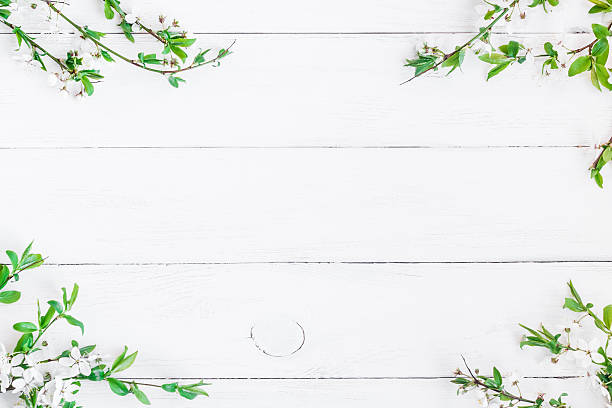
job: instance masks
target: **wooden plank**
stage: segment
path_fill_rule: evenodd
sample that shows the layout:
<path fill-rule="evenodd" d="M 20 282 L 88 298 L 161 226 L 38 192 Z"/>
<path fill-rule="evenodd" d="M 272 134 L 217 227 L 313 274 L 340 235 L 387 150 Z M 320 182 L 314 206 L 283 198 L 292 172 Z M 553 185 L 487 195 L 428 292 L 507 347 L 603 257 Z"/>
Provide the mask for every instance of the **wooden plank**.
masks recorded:
<path fill-rule="evenodd" d="M 478 19 L 483 16 L 474 10 L 478 2 L 473 0 L 457 0 L 450 3 L 444 0 L 432 0 L 424 2 L 393 0 L 364 0 L 360 1 L 340 0 L 329 1 L 321 0 L 283 2 L 279 0 L 261 0 L 256 3 L 245 0 L 236 0 L 229 2 L 221 2 L 190 0 L 167 3 L 162 0 L 122 1 L 123 6 L 128 10 L 135 6 L 146 20 L 152 21 L 160 14 L 179 20 L 184 27 L 193 32 L 292 32 L 432 32 L 472 31 L 484 24 Z M 541 8 L 533 10 L 525 7 L 528 19 L 512 27 L 513 31 L 540 32 L 552 32 L 588 28 L 595 19 L 587 14 L 589 3 L 577 2 L 567 2 L 545 14 Z M 100 31 L 117 31 L 116 25 L 104 19 L 102 5 L 98 0 L 75 2 L 64 8 L 72 18 Z M 36 24 L 36 18 L 30 13 L 19 16 L 18 23 L 31 30 L 41 30 L 48 26 Z M 597 15 L 596 22 L 601 21 Z"/>
<path fill-rule="evenodd" d="M 561 308 L 567 292 L 565 283 L 572 278 L 584 299 L 595 302 L 597 311 L 609 301 L 606 290 L 612 283 L 609 263 L 522 264 L 265 264 L 213 265 L 49 266 L 24 274 L 19 286 L 24 293 L 22 300 L 0 316 L 4 342 L 12 345 L 19 333 L 4 330 L 17 321 L 27 321 L 35 316 L 36 296 L 43 301 L 59 297 L 59 287 L 77 282 L 81 285 L 79 304 L 71 313 L 86 323 L 85 337 L 81 339 L 77 329 L 67 326 L 48 330 L 49 341 L 59 351 L 74 337 L 84 344 L 98 344 L 101 351 L 111 356 L 119 352 L 124 344 L 139 350 L 139 361 L 124 375 L 141 378 L 195 377 L 214 378 L 342 378 L 433 377 L 448 376 L 459 366 L 462 354 L 474 365 L 484 369 L 493 364 L 508 370 L 519 370 L 523 376 L 581 375 L 581 371 L 571 362 L 557 365 L 544 364 L 546 353 L 536 350 L 521 350 L 517 346 L 523 332 L 518 323 L 536 326 L 542 321 L 553 331 L 576 315 Z M 591 338 L 588 325 L 582 337 Z"/>
<path fill-rule="evenodd" d="M 538 82 L 539 66 L 527 64 L 511 68 L 490 82 L 485 82 L 487 66 L 473 57 L 467 59 L 463 73 L 458 72 L 453 79 L 444 81 L 442 73 L 400 87 L 399 83 L 409 77 L 412 71 L 402 66 L 403 59 L 414 54 L 414 46 L 424 40 L 450 48 L 455 43 L 467 39 L 468 33 L 450 36 L 422 35 L 343 36 L 329 35 L 293 36 L 200 36 L 202 47 L 224 47 L 237 37 L 235 51 L 219 69 L 208 69 L 184 75 L 188 82 L 180 91 L 170 87 L 166 80 L 126 65 L 107 65 L 103 70 L 108 80 L 96 86 L 96 96 L 81 104 L 58 98 L 57 91 L 48 87 L 45 73 L 24 69 L 9 58 L 0 59 L 0 70 L 10 77 L 0 91 L 0 107 L 5 118 L 0 148 L 30 147 L 228 147 L 391 146 L 558 146 L 593 145 L 607 141 L 611 129 L 608 119 L 612 113 L 611 98 L 594 90 L 587 77 Z M 528 45 L 540 47 L 548 37 L 542 36 L 514 37 Z M 148 40 L 139 47 L 123 47 L 130 56 L 145 48 L 158 49 Z M 590 42 L 590 35 L 568 36 L 567 45 Z M 63 53 L 72 40 L 64 37 L 51 45 Z M 2 35 L 0 45 L 7 48 L 13 47 L 13 39 Z M 191 101 L 160 107 L 160 101 Z M 117 35 L 108 40 L 113 44 L 123 44 Z M 107 112 L 101 119 L 94 112 Z"/>
<path fill-rule="evenodd" d="M 0 223 L 0 248 L 34 239 L 58 263 L 268 262 L 273 261 L 502 261 L 531 260 L 610 260 L 608 233 L 612 220 L 605 216 L 611 207 L 609 190 L 599 190 L 587 176 L 592 152 L 578 149 L 531 148 L 527 149 L 150 149 L 0 150 L 0 165 L 6 197 L 2 205 L 5 216 Z"/>
<path fill-rule="evenodd" d="M 473 408 L 476 404 L 474 398 L 469 396 L 456 397 L 454 387 L 445 380 L 412 380 L 408 381 L 392 380 L 369 381 L 365 380 L 333 381 L 275 380 L 257 381 L 244 381 L 215 381 L 211 387 L 212 397 L 204 401 L 190 401 L 180 400 L 153 392 L 149 394 L 155 408 L 193 408 L 194 405 L 203 404 L 212 408 L 231 408 L 246 406 L 257 408 L 265 408 L 281 406 L 290 406 L 298 408 L 309 408 L 313 407 L 332 408 L 345 405 L 360 408 L 379 406 L 398 408 L 405 407 L 407 403 L 434 408 L 445 408 L 449 406 L 460 408 Z M 530 380 L 526 386 L 529 391 L 546 391 L 548 398 L 556 397 L 561 391 L 569 392 L 574 406 L 603 406 L 602 401 L 596 391 L 588 389 L 581 379 L 563 380 Z M 138 402 L 128 397 L 121 398 L 114 395 L 102 384 L 88 384 L 80 394 L 79 401 L 92 408 L 115 407 L 134 407 Z"/>

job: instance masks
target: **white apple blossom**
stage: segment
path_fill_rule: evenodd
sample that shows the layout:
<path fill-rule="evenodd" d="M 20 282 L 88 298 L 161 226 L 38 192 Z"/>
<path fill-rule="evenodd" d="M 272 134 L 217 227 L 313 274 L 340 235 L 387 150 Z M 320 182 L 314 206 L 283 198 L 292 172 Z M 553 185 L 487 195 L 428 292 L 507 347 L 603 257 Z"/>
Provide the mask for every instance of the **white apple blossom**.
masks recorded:
<path fill-rule="evenodd" d="M 91 366 L 89 361 L 87 357 L 83 357 L 78 347 L 73 347 L 70 353 L 69 357 L 63 357 L 59 359 L 59 364 L 65 367 L 68 367 L 72 369 L 73 376 L 80 374 L 88 377 L 91 373 Z"/>
<path fill-rule="evenodd" d="M 481 407 L 488 407 L 489 405 L 488 395 L 484 392 L 480 390 L 475 391 L 475 396 L 477 404 Z"/>

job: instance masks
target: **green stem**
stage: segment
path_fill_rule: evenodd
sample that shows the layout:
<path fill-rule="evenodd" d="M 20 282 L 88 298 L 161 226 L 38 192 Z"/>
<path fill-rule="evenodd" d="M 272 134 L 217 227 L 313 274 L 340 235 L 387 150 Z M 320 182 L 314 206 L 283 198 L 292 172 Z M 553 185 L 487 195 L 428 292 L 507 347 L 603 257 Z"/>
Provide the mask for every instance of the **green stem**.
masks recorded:
<path fill-rule="evenodd" d="M 472 43 L 481 38 L 484 34 L 492 29 L 502 18 L 506 16 L 510 9 L 514 7 L 519 1 L 515 0 L 514 2 L 507 7 L 503 9 L 499 16 L 498 16 L 483 30 L 473 37 L 468 41 L 449 54 L 445 54 L 443 58 L 437 63 L 431 67 L 423 71 L 409 79 L 401 83 L 400 85 L 403 85 L 419 77 L 432 70 L 436 69 L 448 59 L 468 47 L 472 45 Z"/>
<path fill-rule="evenodd" d="M 50 53 L 44 48 L 30 37 L 29 40 L 32 46 L 40 50 L 41 51 L 52 60 L 59 66 L 64 70 L 65 70 L 69 71 L 68 67 L 58 58 L 54 56 Z M 13 30 L 15 30 L 17 27 L 11 23 L 7 21 L 2 19 L 0 22 L 7 26 Z"/>
<path fill-rule="evenodd" d="M 150 28 L 141 23 L 138 19 L 135 24 L 136 24 L 143 30 L 152 36 L 160 42 L 164 44 L 167 42 Z M 127 14 L 120 6 L 120 5 L 116 3 L 113 7 L 118 13 L 124 21 Z"/>
<path fill-rule="evenodd" d="M 213 59 L 197 65 L 193 64 L 186 67 L 173 70 L 161 70 L 148 67 L 117 52 L 104 44 L 100 41 L 88 35 L 84 29 L 65 15 L 51 3 L 51 0 L 45 0 L 45 1 L 49 8 L 55 12 L 67 22 L 80 32 L 84 37 L 89 39 L 97 45 L 120 59 L 132 65 L 145 70 L 165 75 L 171 75 L 214 63 L 225 55 L 221 55 Z M 226 50 L 225 56 L 228 50 L 235 44 L 235 40 Z"/>
<path fill-rule="evenodd" d="M 52 320 L 51 321 L 44 329 L 40 330 L 35 340 L 33 341 L 32 348 L 33 349 L 34 347 L 47 330 L 59 319 L 64 316 L 62 315 L 58 315 Z"/>

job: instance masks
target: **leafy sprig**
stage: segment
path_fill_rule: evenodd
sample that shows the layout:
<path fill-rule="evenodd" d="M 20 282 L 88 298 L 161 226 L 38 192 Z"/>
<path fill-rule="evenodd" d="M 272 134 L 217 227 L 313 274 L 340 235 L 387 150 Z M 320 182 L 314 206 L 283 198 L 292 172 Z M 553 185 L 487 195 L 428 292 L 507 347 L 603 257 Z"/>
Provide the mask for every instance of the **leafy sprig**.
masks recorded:
<path fill-rule="evenodd" d="M 19 281 L 21 272 L 38 267 L 43 264 L 44 260 L 40 254 L 35 254 L 31 253 L 32 243 L 30 243 L 19 258 L 15 251 L 7 250 L 6 253 L 10 261 L 10 265 L 0 265 L 0 303 L 5 304 L 9 304 L 17 302 L 21 296 L 21 292 L 12 290 L 1 291 L 12 281 L 16 282 Z"/>
<path fill-rule="evenodd" d="M 416 68 L 414 76 L 401 83 L 401 85 L 408 83 L 430 71 L 436 71 L 440 67 L 448 67 L 450 69 L 447 75 L 461 67 L 465 56 L 465 50 L 470 47 L 479 40 L 483 40 L 487 41 L 492 29 L 501 19 L 506 17 L 512 8 L 518 4 L 518 0 L 514 0 L 509 7 L 503 8 L 498 6 L 494 8 L 491 17 L 495 16 L 489 25 L 480 29 L 478 34 L 473 37 L 463 44 L 456 47 L 455 50 L 447 54 L 443 52 L 437 47 L 430 48 L 426 47 L 426 51 L 431 48 L 432 53 L 419 53 L 416 59 L 407 59 L 404 66 Z"/>
<path fill-rule="evenodd" d="M 191 401 L 199 396 L 209 396 L 203 386 L 209 385 L 202 381 L 184 384 L 173 382 L 162 384 L 150 384 L 119 378 L 118 374 L 128 370 L 136 361 L 139 352 L 128 353 L 128 346 L 111 362 L 106 363 L 100 355 L 94 353 L 96 345 L 80 346 L 76 340 L 71 340 L 71 347 L 53 358 L 38 358 L 36 354 L 44 352 L 48 344 L 43 338 L 49 329 L 62 320 L 79 329 L 84 334 L 85 324 L 73 315 L 72 311 L 79 295 L 80 287 L 75 283 L 70 292 L 62 287 L 60 299 L 46 301 L 47 307 L 44 313 L 39 300 L 37 304 L 36 320 L 30 321 L 21 321 L 13 324 L 13 329 L 22 334 L 9 354 L 0 342 L 0 394 L 10 391 L 18 396 L 28 408 L 42 408 L 50 406 L 66 408 L 76 408 L 76 396 L 85 382 L 106 382 L 113 393 L 120 396 L 132 395 L 144 405 L 150 405 L 151 401 L 143 389 L 156 388 Z M 31 253 L 31 243 L 20 257 L 13 251 L 6 251 L 11 265 L 0 265 L 0 281 L 4 287 L 11 279 L 17 280 L 21 272 L 38 266 L 44 261 L 41 255 Z M 49 364 L 55 364 L 70 370 L 69 374 L 64 374 L 60 371 L 48 371 L 41 368 Z M 6 292 L 0 292 L 0 299 L 8 299 Z"/>
<path fill-rule="evenodd" d="M 492 51 L 482 54 L 479 50 L 475 51 L 481 61 L 493 65 L 487 75 L 487 81 L 503 72 L 510 66 L 516 63 L 523 64 L 531 51 L 514 40 L 497 48 L 490 43 L 490 34 L 493 26 L 503 19 L 510 22 L 517 11 L 521 19 L 526 15 L 520 8 L 520 1 L 516 0 L 504 7 L 487 0 L 483 0 L 487 7 L 483 17 L 483 21 L 491 21 L 487 27 L 480 28 L 479 33 L 463 45 L 456 46 L 454 51 L 447 54 L 438 47 L 425 45 L 416 58 L 407 60 L 405 66 L 415 68 L 414 76 L 403 83 L 407 83 L 431 71 L 435 71 L 442 67 L 450 68 L 447 75 L 460 68 L 466 56 L 466 51 L 473 48 L 478 41 L 485 42 Z M 564 47 L 570 63 L 567 73 L 570 78 L 588 73 L 592 85 L 599 91 L 612 90 L 612 82 L 610 82 L 610 70 L 607 66 L 609 58 L 609 39 L 612 35 L 612 22 L 608 26 L 593 23 L 591 27 L 594 39 L 585 45 L 575 49 Z M 541 73 L 546 76 L 565 68 L 566 64 L 560 61 L 560 54 L 549 40 L 543 44 L 543 52 L 533 58 L 543 58 Z M 612 137 L 609 142 L 600 146 L 601 152 L 590 168 L 590 176 L 600 188 L 603 188 L 603 177 L 601 171 L 606 164 L 612 160 Z M 612 12 L 612 0 L 589 0 L 593 5 L 589 11 L 590 14 Z M 530 0 L 529 8 L 541 6 L 546 13 L 548 8 L 559 5 L 559 0 Z"/>

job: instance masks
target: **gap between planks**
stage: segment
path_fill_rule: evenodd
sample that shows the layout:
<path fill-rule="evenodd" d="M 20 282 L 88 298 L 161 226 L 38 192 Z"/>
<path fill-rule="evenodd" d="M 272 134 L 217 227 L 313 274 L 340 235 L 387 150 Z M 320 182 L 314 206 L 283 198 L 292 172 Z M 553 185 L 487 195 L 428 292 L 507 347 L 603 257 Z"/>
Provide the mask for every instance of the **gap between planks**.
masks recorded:
<path fill-rule="evenodd" d="M 337 32 L 333 31 L 315 31 L 293 32 L 259 32 L 255 31 L 235 32 L 228 32 L 220 31 L 218 32 L 194 32 L 190 34 L 195 36 L 204 35 L 293 35 L 297 36 L 308 35 L 398 35 L 452 35 L 475 34 L 477 31 L 341 31 Z M 539 36 L 544 35 L 591 34 L 591 31 L 583 30 L 574 30 L 576 31 L 540 32 L 516 32 L 511 34 L 503 31 L 493 31 L 492 34 L 514 36 L 535 35 Z M 78 33 L 72 31 L 51 33 L 35 32 L 31 32 L 32 35 L 74 35 Z M 122 36 L 125 34 L 118 32 L 106 32 L 105 35 L 115 35 Z M 133 33 L 136 37 L 149 35 L 146 33 Z M 0 32 L 0 35 L 14 35 L 10 32 Z"/>
<path fill-rule="evenodd" d="M 54 266 L 58 267 L 67 266 L 164 266 L 189 265 L 193 266 L 200 265 L 204 266 L 207 265 L 456 265 L 469 264 L 476 265 L 499 264 L 574 264 L 584 263 L 603 264 L 612 263 L 612 260 L 517 260 L 495 261 L 362 261 L 258 261 L 238 261 L 234 262 L 230 261 L 220 262 L 163 262 L 141 263 L 45 263 L 46 266 Z"/>
<path fill-rule="evenodd" d="M 481 145 L 470 146 L 454 145 L 438 146 L 416 145 L 389 145 L 377 146 L 373 145 L 353 146 L 332 145 L 280 146 L 256 146 L 245 145 L 241 146 L 75 146 L 53 146 L 47 147 L 41 146 L 9 147 L 11 146 L 0 147 L 0 151 L 3 150 L 140 150 L 160 150 L 164 149 L 181 150 L 220 150 L 224 149 L 231 150 L 299 149 L 310 150 L 347 149 L 368 149 L 372 150 L 387 149 L 410 149 L 415 150 L 424 149 L 444 149 L 448 150 L 459 149 L 481 150 L 484 149 L 591 149 L 595 146 L 583 145 Z"/>
<path fill-rule="evenodd" d="M 240 381 L 247 380 L 263 381 L 296 380 L 319 381 L 348 380 L 370 380 L 374 381 L 379 380 L 383 381 L 388 380 L 404 380 L 408 381 L 419 380 L 452 380 L 455 376 L 407 376 L 409 377 L 397 376 L 384 377 L 376 376 L 361 376 L 357 377 L 205 377 L 207 378 L 196 377 L 118 377 L 119 379 L 127 381 L 139 381 L 143 380 L 160 381 L 169 381 L 184 380 L 188 381 L 199 380 L 224 381 L 229 380 L 236 380 Z M 552 379 L 563 380 L 584 378 L 581 376 L 523 376 L 524 379 Z"/>

